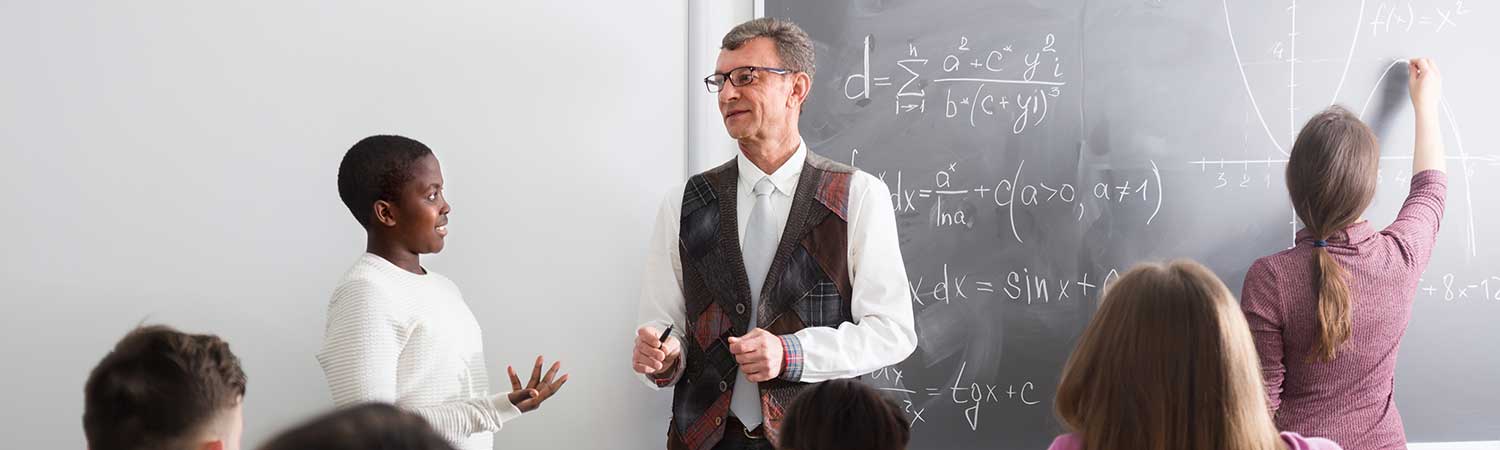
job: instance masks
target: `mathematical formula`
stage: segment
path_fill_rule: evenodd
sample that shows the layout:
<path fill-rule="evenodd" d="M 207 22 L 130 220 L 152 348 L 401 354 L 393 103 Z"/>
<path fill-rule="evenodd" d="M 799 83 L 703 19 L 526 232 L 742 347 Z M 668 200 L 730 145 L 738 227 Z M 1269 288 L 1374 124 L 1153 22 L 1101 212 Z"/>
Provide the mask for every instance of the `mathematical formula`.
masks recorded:
<path fill-rule="evenodd" d="M 861 70 L 844 78 L 843 95 L 849 101 L 869 101 L 876 91 L 890 91 L 896 116 L 921 115 L 941 109 L 944 119 L 964 120 L 971 128 L 1003 113 L 1008 114 L 1012 134 L 1017 134 L 1045 122 L 1056 98 L 1061 96 L 1067 84 L 1061 57 L 1057 53 L 1057 36 L 1048 33 L 1031 49 L 1018 51 L 1015 44 L 1009 43 L 993 48 L 981 48 L 962 36 L 942 59 L 935 60 L 922 56 L 917 44 L 908 44 L 905 58 L 894 61 L 892 65 L 871 67 L 871 36 L 864 37 Z"/>
<path fill-rule="evenodd" d="M 972 431 L 977 431 L 980 424 L 981 406 L 1008 403 L 1028 407 L 1038 405 L 1045 394 L 1038 391 L 1036 384 L 1030 381 L 1022 381 L 1018 384 L 971 382 L 965 383 L 963 374 L 968 363 L 963 361 L 951 386 L 908 388 L 903 382 L 903 371 L 896 367 L 887 367 L 872 373 L 869 377 L 878 384 L 890 384 L 890 387 L 877 387 L 882 391 L 906 394 L 908 398 L 902 401 L 906 412 L 911 418 L 911 427 L 927 422 L 923 414 L 931 404 L 927 402 L 918 403 L 924 397 L 940 398 L 964 409 L 964 417 Z"/>
<path fill-rule="evenodd" d="M 930 179 L 907 180 L 904 171 L 882 172 L 877 175 L 890 187 L 894 210 L 898 214 L 918 211 L 918 205 L 931 206 L 929 224 L 936 228 L 960 227 L 972 229 L 977 219 L 974 214 L 957 207 L 964 205 L 963 201 L 977 198 L 979 202 L 990 202 L 1007 217 L 1014 239 L 1018 242 L 1025 242 L 1015 224 L 1016 209 L 1023 209 L 1065 206 L 1076 211 L 1076 220 L 1082 221 L 1089 208 L 1138 208 L 1152 211 L 1144 223 L 1149 225 L 1162 208 L 1162 182 L 1159 170 L 1154 161 L 1148 161 L 1152 168 L 1151 173 L 1140 178 L 1076 183 L 1072 181 L 1033 179 L 1025 173 L 1025 160 L 1020 160 L 1011 178 L 973 182 L 958 181 L 959 163 L 950 163 L 946 169 L 935 172 Z"/>

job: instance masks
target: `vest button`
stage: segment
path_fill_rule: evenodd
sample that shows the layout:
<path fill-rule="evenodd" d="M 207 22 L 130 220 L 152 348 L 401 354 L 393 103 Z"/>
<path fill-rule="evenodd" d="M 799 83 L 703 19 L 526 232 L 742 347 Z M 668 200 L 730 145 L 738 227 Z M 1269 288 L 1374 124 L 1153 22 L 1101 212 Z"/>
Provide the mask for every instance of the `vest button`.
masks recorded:
<path fill-rule="evenodd" d="M 727 391 L 727 382 L 723 381 L 722 380 L 719 384 L 719 389 L 721 393 Z"/>
<path fill-rule="evenodd" d="M 716 417 L 715 416 L 714 421 L 716 427 L 721 426 L 722 426 L 723 422 L 723 418 L 721 417 Z"/>
<path fill-rule="evenodd" d="M 744 314 L 746 309 L 744 302 L 736 305 L 736 312 L 739 314 Z"/>

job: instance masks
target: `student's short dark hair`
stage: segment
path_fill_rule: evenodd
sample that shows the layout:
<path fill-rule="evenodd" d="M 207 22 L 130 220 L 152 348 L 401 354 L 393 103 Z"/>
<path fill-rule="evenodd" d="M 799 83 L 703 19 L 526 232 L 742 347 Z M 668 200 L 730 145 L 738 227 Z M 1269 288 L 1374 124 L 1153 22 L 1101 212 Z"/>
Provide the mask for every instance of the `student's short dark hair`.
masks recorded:
<path fill-rule="evenodd" d="M 373 204 L 378 200 L 395 201 L 404 183 L 412 179 L 410 168 L 413 162 L 432 154 L 431 149 L 420 142 L 409 138 L 393 135 L 377 135 L 362 139 L 347 151 L 339 165 L 337 185 L 340 198 L 361 225 L 368 229 L 373 213 Z"/>
<path fill-rule="evenodd" d="M 878 391 L 856 380 L 841 379 L 828 381 L 809 387 L 799 395 L 785 414 L 781 427 L 779 446 L 782 450 L 824 450 L 847 449 L 882 450 L 904 450 L 909 442 L 910 434 L 909 425 L 900 407 L 880 395 Z"/>
<path fill-rule="evenodd" d="M 304 423 L 282 433 L 263 446 L 260 450 L 356 450 L 379 449 L 423 450 L 453 450 L 452 445 L 440 435 L 422 418 L 416 414 L 385 403 L 366 403 L 333 411 Z"/>
<path fill-rule="evenodd" d="M 136 328 L 121 339 L 91 372 L 84 388 L 85 405 L 83 424 L 89 450 L 136 450 L 177 448 L 187 438 L 239 403 L 245 393 L 247 380 L 238 360 L 225 341 L 214 335 L 183 333 L 166 326 L 156 325 Z"/>

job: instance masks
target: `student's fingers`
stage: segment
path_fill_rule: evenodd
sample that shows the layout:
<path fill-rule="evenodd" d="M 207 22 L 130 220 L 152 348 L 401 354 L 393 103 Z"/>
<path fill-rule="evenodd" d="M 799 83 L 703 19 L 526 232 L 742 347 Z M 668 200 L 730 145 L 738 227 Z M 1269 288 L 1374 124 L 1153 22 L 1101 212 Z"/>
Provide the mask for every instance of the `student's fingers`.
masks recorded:
<path fill-rule="evenodd" d="M 1412 65 L 1414 70 L 1417 74 L 1417 78 L 1424 80 L 1430 79 L 1437 75 L 1437 68 L 1430 58 L 1417 58 L 1412 60 Z"/>
<path fill-rule="evenodd" d="M 536 360 L 529 380 L 526 387 L 530 388 L 534 387 L 539 383 L 539 378 L 542 372 L 542 368 L 544 361 L 543 356 L 539 355 Z"/>
<path fill-rule="evenodd" d="M 510 404 L 515 406 L 519 409 L 528 400 L 532 399 L 537 393 L 533 390 L 519 390 L 507 394 L 507 400 Z"/>
<path fill-rule="evenodd" d="M 512 391 L 520 391 L 522 388 L 522 386 L 518 376 L 513 367 L 507 366 L 508 373 L 512 386 Z"/>
<path fill-rule="evenodd" d="M 562 377 L 550 384 L 544 384 L 542 391 L 542 401 L 556 394 L 566 380 L 568 374 L 564 374 Z"/>
<path fill-rule="evenodd" d="M 551 384 L 553 380 L 557 373 L 560 368 L 560 361 L 555 361 L 543 378 L 541 383 L 545 385 Z"/>
<path fill-rule="evenodd" d="M 527 389 L 528 395 L 524 400 L 516 404 L 516 407 L 523 412 L 528 412 L 537 409 L 543 399 L 543 394 L 535 389 Z"/>

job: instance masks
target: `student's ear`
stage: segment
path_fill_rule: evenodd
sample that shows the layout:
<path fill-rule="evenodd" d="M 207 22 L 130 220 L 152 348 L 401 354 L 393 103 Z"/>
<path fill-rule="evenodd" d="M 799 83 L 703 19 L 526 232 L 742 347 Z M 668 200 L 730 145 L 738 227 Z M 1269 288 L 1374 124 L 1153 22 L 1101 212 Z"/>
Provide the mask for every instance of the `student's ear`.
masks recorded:
<path fill-rule="evenodd" d="M 224 441 L 220 439 L 204 443 L 199 446 L 198 450 L 224 450 Z"/>
<path fill-rule="evenodd" d="M 372 209 L 373 223 L 379 224 L 388 227 L 393 227 L 397 224 L 396 217 L 395 205 L 389 201 L 383 200 L 377 200 L 374 204 Z"/>

